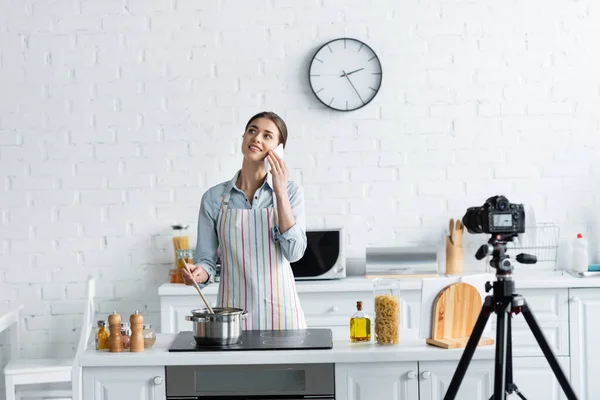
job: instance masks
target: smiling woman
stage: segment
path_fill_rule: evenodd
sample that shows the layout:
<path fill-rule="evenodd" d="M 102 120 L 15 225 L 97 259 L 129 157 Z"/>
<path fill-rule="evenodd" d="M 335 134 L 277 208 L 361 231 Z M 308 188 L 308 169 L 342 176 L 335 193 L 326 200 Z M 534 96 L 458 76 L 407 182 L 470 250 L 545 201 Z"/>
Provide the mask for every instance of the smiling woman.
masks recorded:
<path fill-rule="evenodd" d="M 303 190 L 299 185 L 288 179 L 288 169 L 282 158 L 274 151 L 279 144 L 285 147 L 288 135 L 286 123 L 274 112 L 263 112 L 251 117 L 245 127 L 241 148 L 243 156 L 242 167 L 230 181 L 223 182 L 209 189 L 202 197 L 199 215 L 195 265 L 189 265 L 191 274 L 183 270 L 184 282 L 189 285 L 194 281 L 206 285 L 213 281 L 218 250 L 222 264 L 218 293 L 217 307 L 241 308 L 249 313 L 244 323 L 244 329 L 258 329 L 277 330 L 306 328 L 304 314 L 300 304 L 290 263 L 299 260 L 303 255 L 306 248 L 306 240 Z M 269 173 L 265 169 L 265 159 L 271 167 Z"/>

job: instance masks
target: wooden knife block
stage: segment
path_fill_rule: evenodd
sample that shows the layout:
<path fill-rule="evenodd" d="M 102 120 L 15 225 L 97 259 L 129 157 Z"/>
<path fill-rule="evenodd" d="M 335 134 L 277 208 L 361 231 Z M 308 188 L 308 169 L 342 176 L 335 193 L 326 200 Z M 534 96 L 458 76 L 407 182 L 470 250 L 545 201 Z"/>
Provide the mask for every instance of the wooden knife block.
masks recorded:
<path fill-rule="evenodd" d="M 426 339 L 426 343 L 439 347 L 448 349 L 465 347 L 481 310 L 482 304 L 481 296 L 475 287 L 466 283 L 456 283 L 446 287 L 437 295 L 433 305 L 432 322 L 432 331 L 431 338 Z M 482 336 L 477 346 L 494 344 L 494 340 Z"/>

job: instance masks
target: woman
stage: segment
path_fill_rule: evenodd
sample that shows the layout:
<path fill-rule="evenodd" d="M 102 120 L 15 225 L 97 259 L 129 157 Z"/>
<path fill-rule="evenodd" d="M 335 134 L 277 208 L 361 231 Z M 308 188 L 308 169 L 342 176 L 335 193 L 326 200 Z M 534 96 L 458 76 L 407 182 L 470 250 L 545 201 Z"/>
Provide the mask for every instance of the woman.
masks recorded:
<path fill-rule="evenodd" d="M 243 156 L 242 167 L 230 181 L 223 182 L 209 189 L 202 197 L 199 216 L 195 265 L 189 265 L 191 274 L 183 270 L 184 282 L 190 286 L 193 280 L 206 285 L 214 274 L 218 249 L 222 263 L 217 302 L 217 307 L 234 307 L 248 311 L 244 329 L 282 330 L 306 328 L 306 323 L 296 290 L 290 263 L 299 260 L 303 255 L 307 245 L 304 220 L 304 201 L 302 189 L 294 182 L 288 180 L 288 172 L 285 162 L 273 151 L 280 143 L 285 147 L 287 139 L 287 126 L 279 116 L 271 112 L 262 112 L 252 117 L 246 125 L 241 148 Z M 269 163 L 272 170 L 267 174 L 264 163 L 265 158 Z"/>

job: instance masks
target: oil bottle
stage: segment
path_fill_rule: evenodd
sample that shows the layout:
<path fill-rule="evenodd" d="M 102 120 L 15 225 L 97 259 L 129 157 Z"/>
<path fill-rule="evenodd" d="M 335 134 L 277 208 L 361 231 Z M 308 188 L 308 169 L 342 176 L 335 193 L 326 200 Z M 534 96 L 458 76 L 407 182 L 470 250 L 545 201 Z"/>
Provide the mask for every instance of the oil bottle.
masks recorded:
<path fill-rule="evenodd" d="M 350 321 L 350 338 L 351 342 L 369 342 L 371 339 L 371 322 L 367 314 L 363 312 L 362 307 L 362 301 L 357 301 L 356 305 L 357 309 L 356 313 L 351 316 Z"/>

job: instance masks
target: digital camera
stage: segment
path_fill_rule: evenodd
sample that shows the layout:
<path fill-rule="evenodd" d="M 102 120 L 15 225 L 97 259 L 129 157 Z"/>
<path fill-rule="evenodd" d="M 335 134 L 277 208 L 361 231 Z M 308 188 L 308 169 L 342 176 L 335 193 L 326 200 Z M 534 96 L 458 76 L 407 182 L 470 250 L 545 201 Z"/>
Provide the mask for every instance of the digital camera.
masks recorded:
<path fill-rule="evenodd" d="M 525 232 L 525 213 L 523 204 L 514 204 L 509 202 L 507 198 L 501 195 L 497 195 L 487 199 L 483 205 L 478 207 L 469 207 L 462 219 L 463 224 L 471 234 L 479 233 L 498 234 L 517 234 Z"/>

